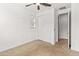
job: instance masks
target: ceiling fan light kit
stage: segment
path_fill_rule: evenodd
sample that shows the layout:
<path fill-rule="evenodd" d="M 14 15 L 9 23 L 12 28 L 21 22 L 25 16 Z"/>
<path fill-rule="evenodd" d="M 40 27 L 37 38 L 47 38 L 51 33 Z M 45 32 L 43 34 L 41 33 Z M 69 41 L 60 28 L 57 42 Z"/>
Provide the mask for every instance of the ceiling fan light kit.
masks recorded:
<path fill-rule="evenodd" d="M 47 3 L 33 3 L 31 4 L 26 5 L 24 6 L 28 7 L 32 5 L 37 5 L 37 10 L 40 10 L 40 5 L 47 7 L 51 7 L 51 4 Z"/>

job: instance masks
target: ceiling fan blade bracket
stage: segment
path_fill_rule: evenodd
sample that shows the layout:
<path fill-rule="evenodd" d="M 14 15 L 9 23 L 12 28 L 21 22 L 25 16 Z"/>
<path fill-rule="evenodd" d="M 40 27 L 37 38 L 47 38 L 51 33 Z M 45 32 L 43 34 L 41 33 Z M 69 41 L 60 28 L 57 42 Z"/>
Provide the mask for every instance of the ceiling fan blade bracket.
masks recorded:
<path fill-rule="evenodd" d="M 38 10 L 40 10 L 40 6 L 38 4 L 37 9 Z"/>

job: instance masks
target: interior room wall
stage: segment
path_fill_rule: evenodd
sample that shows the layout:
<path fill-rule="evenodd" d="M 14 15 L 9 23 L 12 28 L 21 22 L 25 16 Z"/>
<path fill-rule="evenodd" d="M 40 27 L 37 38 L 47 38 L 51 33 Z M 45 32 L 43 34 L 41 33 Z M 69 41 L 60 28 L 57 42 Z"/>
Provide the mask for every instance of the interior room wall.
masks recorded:
<path fill-rule="evenodd" d="M 79 4 L 79 3 L 72 3 L 71 6 L 71 49 L 74 50 L 79 51 L 79 6 L 78 8 Z"/>
<path fill-rule="evenodd" d="M 55 8 L 58 10 L 60 8 L 64 6 L 67 8 L 70 8 L 71 7 L 71 3 L 52 3 L 52 4 L 54 7 Z"/>
<path fill-rule="evenodd" d="M 38 29 L 39 39 L 45 41 L 46 41 L 53 44 L 55 43 L 54 36 L 54 17 L 55 19 L 54 15 L 55 17 L 54 12 L 54 8 L 52 7 L 53 8 L 49 7 L 51 8 L 47 8 L 45 11 L 41 12 L 38 13 L 37 18 L 39 24 L 38 25 Z"/>
<path fill-rule="evenodd" d="M 58 10 L 57 12 L 56 8 L 54 8 L 54 36 L 55 42 L 58 42 Z"/>
<path fill-rule="evenodd" d="M 6 3 L 2 3 L 1 5 L 0 3 L 0 51 L 6 50 L 7 49 L 12 48 L 25 43 L 33 40 L 34 38 L 34 31 L 32 31 L 32 26 L 31 22 L 34 18 L 33 16 L 34 14 L 32 9 L 31 11 L 31 7 L 26 8 L 25 5 L 27 4 L 20 4 L 12 3 L 14 4 L 10 3 L 12 4 L 8 3 L 10 4 Z"/>

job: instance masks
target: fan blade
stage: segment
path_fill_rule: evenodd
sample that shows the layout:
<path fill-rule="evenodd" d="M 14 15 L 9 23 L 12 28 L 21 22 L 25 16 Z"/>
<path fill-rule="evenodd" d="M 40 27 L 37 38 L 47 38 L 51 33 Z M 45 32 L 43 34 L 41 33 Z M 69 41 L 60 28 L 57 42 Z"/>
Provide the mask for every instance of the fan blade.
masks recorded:
<path fill-rule="evenodd" d="M 31 4 L 27 4 L 29 5 L 24 5 L 27 7 L 33 5 Z"/>
<path fill-rule="evenodd" d="M 39 3 L 42 5 L 47 6 L 51 6 L 51 4 L 45 3 Z"/>
<path fill-rule="evenodd" d="M 40 10 L 40 6 L 38 4 L 37 9 L 38 10 Z"/>
<path fill-rule="evenodd" d="M 35 4 L 37 3 L 33 3 L 32 4 L 24 5 L 27 7 Z"/>

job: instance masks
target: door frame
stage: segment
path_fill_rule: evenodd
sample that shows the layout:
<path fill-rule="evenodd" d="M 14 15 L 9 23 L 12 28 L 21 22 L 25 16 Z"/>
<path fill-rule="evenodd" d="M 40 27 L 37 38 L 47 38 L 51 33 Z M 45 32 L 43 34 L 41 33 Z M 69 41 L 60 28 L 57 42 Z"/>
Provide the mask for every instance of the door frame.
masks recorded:
<path fill-rule="evenodd" d="M 71 46 L 71 12 L 72 11 L 68 10 L 68 30 L 69 34 L 68 37 L 69 35 L 68 40 L 68 47 L 70 50 Z"/>
<path fill-rule="evenodd" d="M 71 46 L 71 13 L 70 8 L 65 12 L 63 13 L 67 13 L 68 17 L 68 34 L 69 32 L 68 37 L 68 47 L 70 50 Z M 59 14 L 63 14 L 60 10 L 58 13 L 58 17 L 57 21 L 58 20 L 58 24 L 59 24 L 59 20 L 58 19 L 59 19 Z M 58 35 L 59 37 L 59 32 Z M 59 28 L 59 27 L 58 26 L 58 28 Z M 59 31 L 59 30 L 58 29 L 58 31 Z M 56 42 L 57 42 L 57 41 L 56 40 Z"/>

